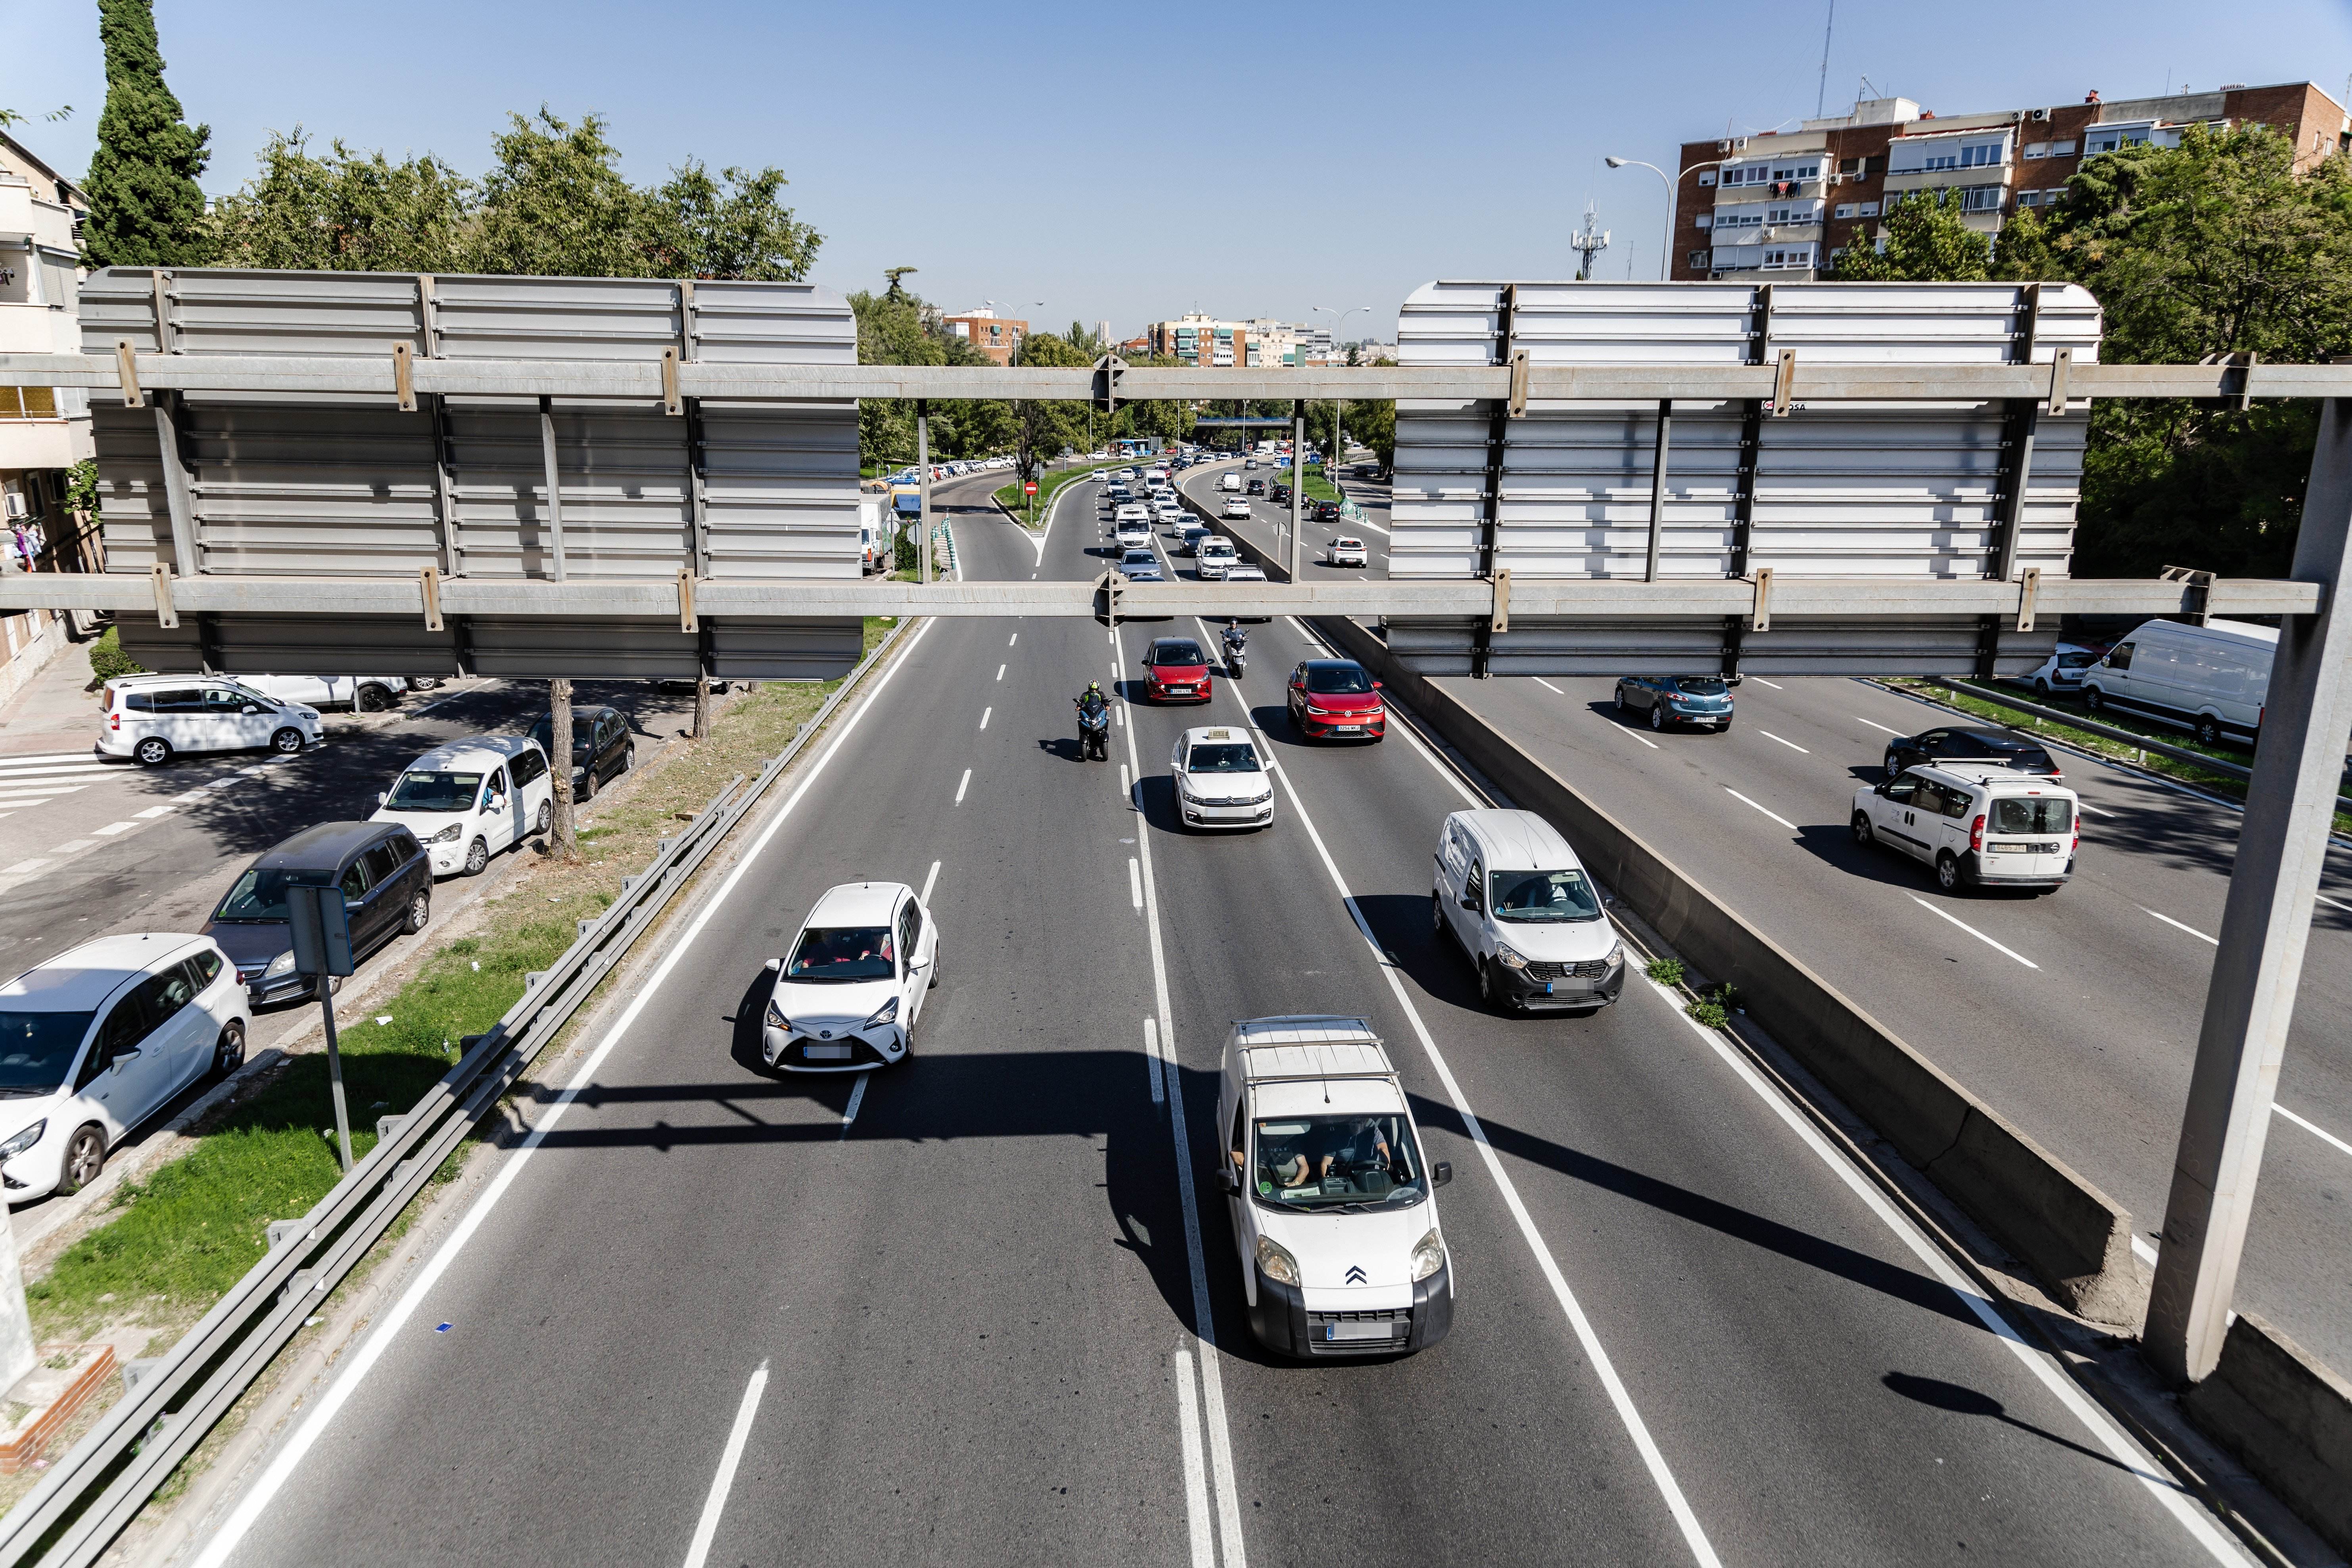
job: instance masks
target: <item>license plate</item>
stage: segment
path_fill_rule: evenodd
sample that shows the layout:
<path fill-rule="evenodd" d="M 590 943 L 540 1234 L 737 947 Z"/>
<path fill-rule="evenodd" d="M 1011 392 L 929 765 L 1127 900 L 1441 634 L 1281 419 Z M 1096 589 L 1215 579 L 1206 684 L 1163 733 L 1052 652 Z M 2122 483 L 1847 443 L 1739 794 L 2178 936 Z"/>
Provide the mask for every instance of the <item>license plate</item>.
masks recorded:
<path fill-rule="evenodd" d="M 1364 726 L 1358 724 L 1342 724 L 1335 727 L 1339 732 L 1360 732 Z"/>
<path fill-rule="evenodd" d="M 845 1044 L 809 1044 L 804 1048 L 804 1058 L 814 1060 L 821 1059 L 847 1060 L 852 1054 L 851 1047 Z"/>
<path fill-rule="evenodd" d="M 1325 1324 L 1325 1337 L 1327 1341 L 1349 1341 L 1387 1340 L 1394 1338 L 1398 1324 L 1386 1321 L 1341 1321 Z"/>

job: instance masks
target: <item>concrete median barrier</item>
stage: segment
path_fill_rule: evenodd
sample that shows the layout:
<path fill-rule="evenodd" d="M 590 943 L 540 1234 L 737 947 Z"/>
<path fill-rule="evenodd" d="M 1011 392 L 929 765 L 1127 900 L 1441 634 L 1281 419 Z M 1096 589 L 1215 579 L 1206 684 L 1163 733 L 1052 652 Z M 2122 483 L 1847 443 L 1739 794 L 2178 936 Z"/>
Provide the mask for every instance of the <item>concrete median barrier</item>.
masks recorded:
<path fill-rule="evenodd" d="M 2192 1420 L 2228 1448 L 2337 1550 L 2352 1555 L 2352 1385 L 2253 1313 L 2241 1313 L 2231 1327 L 2215 1373 L 2189 1390 L 2183 1401 Z"/>
<path fill-rule="evenodd" d="M 1704 886 L 1505 737 L 1452 694 L 1400 664 L 1375 636 L 1356 622 L 1330 617 L 1315 623 L 1335 649 L 1361 662 L 1521 805 L 1551 819 L 1599 878 L 1711 979 L 1731 984 L 1749 1016 L 2021 1260 L 2072 1310 L 2096 1321 L 2121 1323 L 2137 1320 L 2145 1297 L 2131 1254 L 2131 1215 L 1709 892 Z"/>

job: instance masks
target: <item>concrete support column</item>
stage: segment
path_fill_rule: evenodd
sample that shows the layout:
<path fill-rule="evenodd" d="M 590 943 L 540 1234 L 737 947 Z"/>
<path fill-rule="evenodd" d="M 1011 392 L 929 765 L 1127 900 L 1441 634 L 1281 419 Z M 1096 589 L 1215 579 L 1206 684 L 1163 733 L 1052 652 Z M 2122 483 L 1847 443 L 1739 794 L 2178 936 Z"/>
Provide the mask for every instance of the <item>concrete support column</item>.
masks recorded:
<path fill-rule="evenodd" d="M 2326 850 L 2352 714 L 2352 610 L 2342 600 L 2352 584 L 2352 401 L 2330 398 L 2324 406 L 2292 576 L 2324 585 L 2317 615 L 2284 617 L 2208 994 L 2168 1203 L 2145 1339 L 2146 1352 L 2158 1371 L 2178 1384 L 2194 1383 L 2213 1372 L 2222 1347 Z"/>
<path fill-rule="evenodd" d="M 1293 475 L 1288 558 L 1288 576 L 1294 583 L 1299 580 L 1302 562 L 1306 430 L 1303 401 L 1295 401 L 1293 416 L 1292 465 Z"/>
<path fill-rule="evenodd" d="M 916 424 L 919 477 L 918 551 L 919 558 L 921 582 L 927 584 L 931 582 L 930 504 L 931 480 L 928 452 L 928 401 L 919 399 L 916 404 Z"/>

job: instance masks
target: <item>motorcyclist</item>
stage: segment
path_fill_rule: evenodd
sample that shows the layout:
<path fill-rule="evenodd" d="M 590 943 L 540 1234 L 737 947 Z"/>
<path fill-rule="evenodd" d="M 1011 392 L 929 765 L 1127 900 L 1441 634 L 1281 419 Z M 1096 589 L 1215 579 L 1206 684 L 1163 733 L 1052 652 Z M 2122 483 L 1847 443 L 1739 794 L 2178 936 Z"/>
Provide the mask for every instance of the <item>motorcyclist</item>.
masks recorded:
<path fill-rule="evenodd" d="M 1222 639 L 1227 651 L 1238 651 L 1244 648 L 1246 635 L 1237 619 L 1230 619 L 1222 635 Z"/>
<path fill-rule="evenodd" d="M 1083 693 L 1073 700 L 1080 714 L 1080 743 L 1083 755 L 1089 731 L 1105 736 L 1107 744 L 1108 702 L 1097 681 L 1090 681 Z"/>

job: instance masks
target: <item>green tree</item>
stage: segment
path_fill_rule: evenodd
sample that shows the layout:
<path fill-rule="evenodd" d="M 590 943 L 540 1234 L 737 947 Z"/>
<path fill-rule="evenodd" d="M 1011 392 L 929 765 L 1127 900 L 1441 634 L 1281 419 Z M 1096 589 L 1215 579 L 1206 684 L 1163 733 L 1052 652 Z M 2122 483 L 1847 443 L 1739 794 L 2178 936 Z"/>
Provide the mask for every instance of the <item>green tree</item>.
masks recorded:
<path fill-rule="evenodd" d="M 1087 433 L 1085 405 L 1063 400 L 1019 399 L 1012 404 L 1016 468 L 1024 482 L 1036 479 L 1045 463 L 1066 448 L 1079 446 Z M 1083 368 L 1092 364 L 1092 357 L 1084 348 L 1057 334 L 1034 331 L 1024 340 L 1020 351 L 1022 364 L 1063 368 Z"/>
<path fill-rule="evenodd" d="M 754 173 L 729 166 L 716 181 L 699 162 L 690 159 L 652 194 L 645 219 L 650 270 L 656 275 L 708 279 L 798 281 L 805 279 L 823 240 L 812 226 L 799 221 L 777 198 L 787 182 L 781 171 L 770 166 Z"/>
<path fill-rule="evenodd" d="M 859 362 L 869 364 L 989 364 L 987 355 L 945 329 L 938 310 L 902 286 L 900 276 L 913 268 L 892 268 L 886 292 L 854 291 L 848 298 L 857 322 Z M 982 456 L 1008 448 L 1017 435 L 1009 402 L 1001 399 L 938 401 L 929 407 L 932 457 L 954 458 Z M 912 460 L 916 455 L 913 405 L 909 400 L 865 399 L 860 402 L 861 466 L 882 472 Z"/>
<path fill-rule="evenodd" d="M 468 266 L 475 193 L 471 184 L 430 153 L 393 163 L 382 152 L 360 154 L 337 140 L 324 157 L 312 153 L 299 125 L 290 137 L 273 132 L 260 154 L 261 174 L 236 193 L 218 200 L 209 220 L 212 251 L 219 265 L 247 268 L 445 272 Z"/>
<path fill-rule="evenodd" d="M 89 266 L 167 267 L 202 264 L 206 258 L 203 194 L 196 182 L 208 162 L 208 126 L 187 126 L 180 103 L 164 82 L 164 67 L 150 0 L 99 0 L 100 28 L 109 89 L 85 184 L 92 205 L 81 237 Z"/>
<path fill-rule="evenodd" d="M 1884 220 L 1884 245 L 1853 244 L 1841 252 L 1825 276 L 1839 281 L 1981 280 L 1987 278 L 1991 247 L 1990 237 L 1967 227 L 1961 216 L 1961 193 L 1950 189 L 1935 192 L 1921 191 L 1888 199 Z"/>
<path fill-rule="evenodd" d="M 606 137 L 607 121 L 593 112 L 571 124 L 542 106 L 534 118 L 510 113 L 509 130 L 493 139 L 497 163 L 482 183 L 482 206 L 473 247 L 471 268 L 486 273 L 580 277 L 642 276 L 655 226 L 653 205 L 618 170 L 620 153 Z"/>

